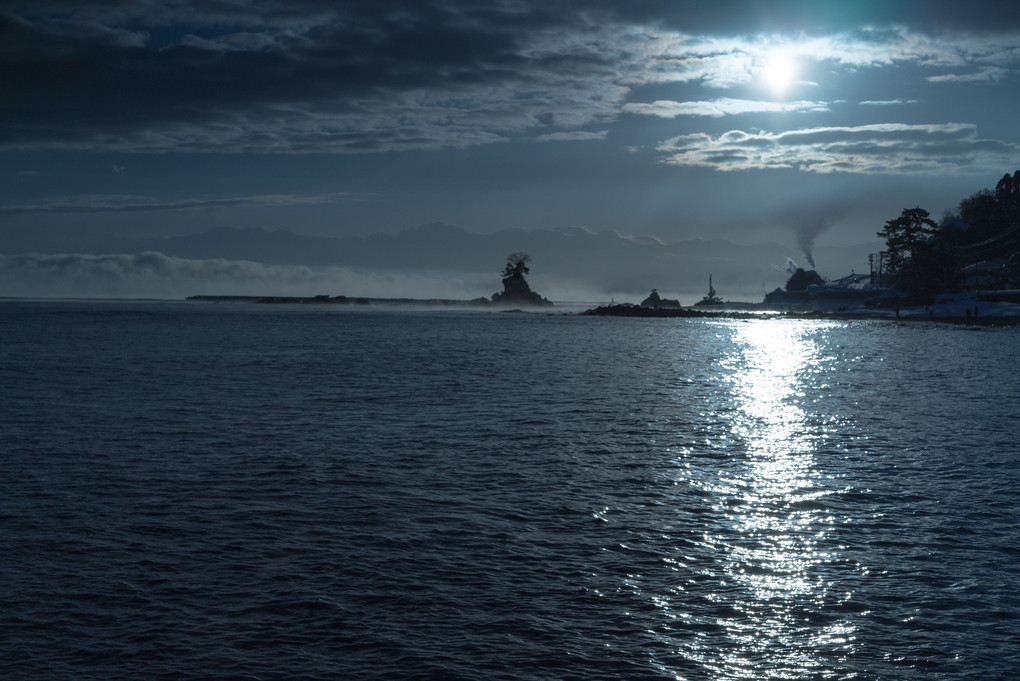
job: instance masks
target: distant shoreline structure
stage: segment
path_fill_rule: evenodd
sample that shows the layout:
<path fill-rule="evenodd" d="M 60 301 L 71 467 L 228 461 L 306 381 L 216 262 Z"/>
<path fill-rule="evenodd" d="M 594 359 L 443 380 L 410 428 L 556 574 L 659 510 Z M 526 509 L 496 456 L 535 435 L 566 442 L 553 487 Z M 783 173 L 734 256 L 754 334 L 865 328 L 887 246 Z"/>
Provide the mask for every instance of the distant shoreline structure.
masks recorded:
<path fill-rule="evenodd" d="M 728 301 L 718 296 L 710 273 L 707 294 L 692 306 L 682 305 L 678 300 L 661 297 L 656 288 L 639 304 L 614 302 L 574 313 L 589 316 L 672 318 L 773 319 L 778 318 L 862 320 L 940 321 L 978 326 L 997 325 L 1020 326 L 1020 290 L 972 291 L 967 293 L 937 296 L 927 306 L 893 294 L 893 289 L 877 286 L 874 271 L 868 278 L 853 274 L 831 283 L 825 282 L 816 271 L 799 268 L 791 276 L 785 288 L 768 293 L 760 303 Z M 553 307 L 553 303 L 531 290 L 524 275 L 529 273 L 529 254 L 516 252 L 508 256 L 502 275 L 503 291 L 486 298 L 480 297 L 468 300 L 437 298 L 377 298 L 322 295 L 304 296 L 192 295 L 185 300 L 199 302 L 234 302 L 268 304 L 447 307 L 508 309 L 519 305 L 530 308 Z"/>
<path fill-rule="evenodd" d="M 852 310 L 818 310 L 802 311 L 761 307 L 756 310 L 748 309 L 726 308 L 710 310 L 691 308 L 645 308 L 631 304 L 617 304 L 597 307 L 578 314 L 586 316 L 656 318 L 695 318 L 749 320 L 784 319 L 846 321 L 878 321 L 910 323 L 926 322 L 974 326 L 1006 326 L 1011 327 L 1020 326 L 1020 315 L 985 315 L 977 317 L 954 314 L 933 314 L 922 307 L 915 310 L 902 310 L 900 315 L 896 316 L 893 310 L 881 309 L 870 311 Z"/>

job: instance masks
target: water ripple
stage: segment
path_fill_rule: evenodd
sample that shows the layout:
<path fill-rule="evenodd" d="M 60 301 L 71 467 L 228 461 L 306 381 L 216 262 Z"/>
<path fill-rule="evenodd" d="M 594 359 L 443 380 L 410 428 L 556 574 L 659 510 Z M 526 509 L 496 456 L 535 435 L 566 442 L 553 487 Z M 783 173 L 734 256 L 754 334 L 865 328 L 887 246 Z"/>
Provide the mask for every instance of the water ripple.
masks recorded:
<path fill-rule="evenodd" d="M 1014 416 L 1020 380 L 1011 368 L 1019 343 L 1011 330 L 972 334 L 950 328 L 795 321 L 626 320 L 540 315 L 343 311 L 156 303 L 5 303 L 0 304 L 8 352 L 0 359 L 0 427 L 3 559 L 0 563 L 0 675 L 7 679 L 155 678 L 318 679 L 831 679 L 1008 678 L 1020 664 L 1018 549 L 1020 470 Z"/>

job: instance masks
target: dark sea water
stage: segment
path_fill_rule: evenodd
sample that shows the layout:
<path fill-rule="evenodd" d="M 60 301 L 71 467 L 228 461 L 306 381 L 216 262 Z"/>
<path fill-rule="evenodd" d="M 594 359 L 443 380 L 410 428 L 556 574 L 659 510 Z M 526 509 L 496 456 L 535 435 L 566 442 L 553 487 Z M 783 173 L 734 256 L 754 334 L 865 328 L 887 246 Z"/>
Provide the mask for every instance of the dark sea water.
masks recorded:
<path fill-rule="evenodd" d="M 592 318 L 566 315 L 227 304 L 5 301 L 0 306 L 0 674 L 4 680 L 297 679 L 1020 679 L 1020 331 L 893 323 Z"/>

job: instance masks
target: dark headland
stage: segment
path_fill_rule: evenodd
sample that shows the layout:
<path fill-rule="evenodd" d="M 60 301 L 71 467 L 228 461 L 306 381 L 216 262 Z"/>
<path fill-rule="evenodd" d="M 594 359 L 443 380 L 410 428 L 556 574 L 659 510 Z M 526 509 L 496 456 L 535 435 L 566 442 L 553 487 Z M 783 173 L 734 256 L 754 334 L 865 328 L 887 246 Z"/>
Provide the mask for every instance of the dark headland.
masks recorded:
<path fill-rule="evenodd" d="M 1020 326 L 1020 290 L 976 290 L 938 295 L 921 300 L 900 295 L 894 288 L 875 285 L 878 280 L 874 273 L 869 277 L 849 276 L 835 282 L 825 282 L 814 270 L 808 271 L 798 268 L 791 276 L 785 287 L 769 293 L 761 303 L 726 301 L 718 297 L 710 279 L 708 295 L 692 306 L 683 306 L 675 300 L 660 297 L 655 289 L 640 303 L 616 303 L 587 310 L 580 314 L 597 316 L 661 318 L 798 319 L 864 320 L 887 320 L 909 322 L 935 322 L 984 326 Z"/>
<path fill-rule="evenodd" d="M 691 308 L 683 308 L 677 301 L 661 297 L 656 289 L 640 304 L 609 305 L 590 310 L 586 314 L 633 317 L 691 317 L 714 316 L 741 317 L 759 315 L 830 319 L 887 319 L 907 321 L 946 322 L 977 326 L 1020 326 L 1020 169 L 1004 175 L 992 190 L 982 190 L 960 201 L 956 209 L 946 212 L 938 223 L 922 207 L 906 208 L 898 217 L 888 220 L 877 235 L 885 241 L 885 249 L 868 256 L 869 274 L 825 279 L 816 270 L 809 250 L 804 251 L 812 270 L 792 267 L 786 285 L 765 295 L 762 303 L 737 303 L 724 300 L 717 295 L 709 275 L 708 294 Z"/>

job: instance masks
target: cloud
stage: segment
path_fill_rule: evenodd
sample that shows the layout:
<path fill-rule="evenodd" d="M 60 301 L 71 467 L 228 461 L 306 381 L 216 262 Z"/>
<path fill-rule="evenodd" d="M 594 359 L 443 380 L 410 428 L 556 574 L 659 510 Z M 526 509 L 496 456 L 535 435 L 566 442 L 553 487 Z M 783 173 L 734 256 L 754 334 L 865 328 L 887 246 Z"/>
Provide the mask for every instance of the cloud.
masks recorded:
<path fill-rule="evenodd" d="M 673 118 L 681 116 L 700 116 L 719 117 L 751 113 L 794 112 L 821 112 L 830 111 L 826 102 L 808 101 L 776 102 L 720 98 L 709 101 L 680 102 L 676 101 L 660 100 L 650 103 L 629 103 L 624 105 L 622 110 L 627 113 L 656 116 L 663 118 Z"/>
<path fill-rule="evenodd" d="M 775 31 L 802 32 L 839 29 L 849 24 L 909 26 L 914 29 L 937 32 L 952 28 L 984 34 L 999 32 L 1005 27 L 1015 27 L 1020 20 L 1020 11 L 1012 4 L 986 0 L 964 3 L 952 0 L 900 0 L 896 2 L 826 3 L 815 0 L 784 0 L 780 2 L 763 3 L 759 0 L 728 0 L 724 3 L 684 3 L 666 14 L 664 22 L 668 27 L 712 33 L 746 33 L 750 31 Z M 637 20 L 662 19 L 662 6 L 667 3 L 633 0 L 619 3 L 621 10 Z"/>
<path fill-rule="evenodd" d="M 212 39 L 208 39 L 189 34 L 182 37 L 179 44 L 188 47 L 192 47 L 215 52 L 268 52 L 281 47 L 281 41 L 268 33 L 262 32 L 239 32 L 218 36 Z"/>
<path fill-rule="evenodd" d="M 50 148 L 122 151 L 330 153 L 467 147 L 506 141 L 509 135 L 537 127 L 571 130 L 613 117 L 628 90 L 603 52 L 604 27 L 576 24 L 564 39 L 557 35 L 563 24 L 548 13 L 520 17 L 513 9 L 487 8 L 465 3 L 362 3 L 337 5 L 305 2 L 301 12 L 286 10 L 287 5 L 267 0 L 259 13 L 239 11 L 214 22 L 201 5 L 188 15 L 186 1 L 164 11 L 149 3 L 125 1 L 117 6 L 76 11 L 72 6 L 45 2 L 14 17 L 0 15 L 0 42 L 15 46 L 0 54 L 0 67 L 14 75 L 5 85 L 15 106 L 0 106 L 0 145 L 12 149 Z M 130 44 L 55 30 L 54 15 L 64 23 L 105 22 L 183 30 L 200 28 L 169 44 Z"/>
<path fill-rule="evenodd" d="M 1004 80 L 1012 73 L 1006 69 L 995 67 L 990 67 L 976 72 L 957 74 L 945 74 L 933 76 L 926 78 L 927 82 L 936 83 L 980 82 L 991 82 Z"/>
<path fill-rule="evenodd" d="M 579 131 L 550 133 L 542 135 L 536 138 L 536 141 L 543 142 L 582 141 L 596 141 L 605 139 L 608 134 L 608 130 L 601 130 L 603 131 L 591 132 Z"/>
<path fill-rule="evenodd" d="M 648 84 L 685 82 L 722 90 L 755 82 L 774 50 L 837 71 L 913 66 L 928 70 L 930 83 L 999 78 L 1018 72 L 1018 28 L 1006 10 L 993 8 L 981 34 L 946 30 L 923 33 L 909 27 L 913 21 L 932 22 L 938 11 L 879 8 L 882 26 L 852 30 L 832 22 L 840 13 L 802 2 L 800 9 L 823 27 L 791 37 L 761 29 L 757 2 L 738 3 L 748 11 L 672 9 L 659 3 L 598 2 L 586 7 L 560 0 L 482 3 L 465 0 L 389 0 L 385 2 L 260 0 L 248 3 L 136 0 L 84 3 L 49 0 L 9 0 L 0 11 L 0 69 L 6 74 L 0 110 L 0 149 L 78 149 L 131 152 L 363 153 L 465 147 L 506 142 L 522 134 L 550 140 L 612 122 L 623 111 L 661 115 L 639 103 L 625 106 L 634 89 Z M 739 105 L 733 100 L 687 103 L 673 115 L 709 115 L 769 111 L 762 103 Z M 980 20 L 940 2 L 960 26 Z M 814 103 L 793 103 L 799 112 Z"/>
<path fill-rule="evenodd" d="M 849 127 L 823 127 L 788 131 L 779 133 L 733 130 L 717 136 L 700 133 L 678 136 L 660 143 L 656 149 L 667 154 L 664 161 L 671 165 L 705 167 L 726 171 L 774 168 L 784 168 L 819 173 L 901 174 L 986 173 L 1016 164 L 1020 159 L 1020 145 L 979 138 L 974 125 L 948 123 L 923 125 L 883 124 Z"/>
<path fill-rule="evenodd" d="M 912 99 L 910 100 L 899 98 L 892 100 L 865 100 L 858 103 L 862 106 L 872 106 L 877 107 L 906 105 L 919 103 L 919 100 Z"/>
<path fill-rule="evenodd" d="M 642 83 L 696 83 L 708 87 L 724 89 L 750 84 L 763 78 L 775 53 L 780 52 L 795 63 L 823 65 L 833 73 L 911 66 L 927 70 L 993 66 L 1006 72 L 1017 73 L 1020 69 L 1020 29 L 1014 24 L 1002 26 L 1000 35 L 977 35 L 950 31 L 928 34 L 914 31 L 901 24 L 878 27 L 853 28 L 789 37 L 779 33 L 754 33 L 729 36 L 652 32 L 642 50 L 647 66 L 636 74 Z"/>
<path fill-rule="evenodd" d="M 145 212 L 171 210 L 182 210 L 234 206 L 277 206 L 321 204 L 347 200 L 360 200 L 364 195 L 342 193 L 304 195 L 265 195 L 234 197 L 214 199 L 186 199 L 174 201 L 157 201 L 146 197 L 130 195 L 90 195 L 71 200 L 57 200 L 42 203 L 0 206 L 0 215 L 52 214 L 59 213 L 76 214 Z M 124 168 L 114 166 L 114 172 L 124 172 Z"/>

